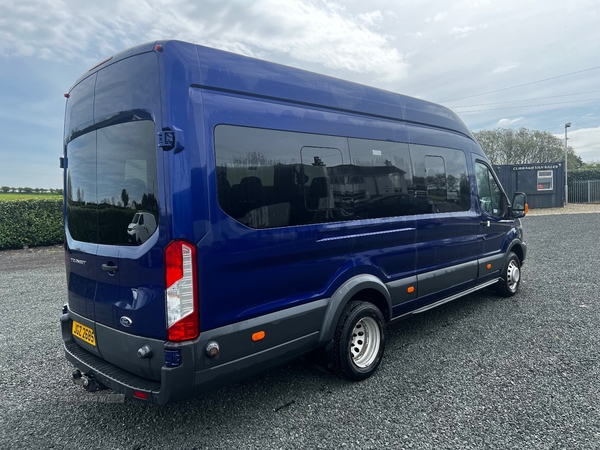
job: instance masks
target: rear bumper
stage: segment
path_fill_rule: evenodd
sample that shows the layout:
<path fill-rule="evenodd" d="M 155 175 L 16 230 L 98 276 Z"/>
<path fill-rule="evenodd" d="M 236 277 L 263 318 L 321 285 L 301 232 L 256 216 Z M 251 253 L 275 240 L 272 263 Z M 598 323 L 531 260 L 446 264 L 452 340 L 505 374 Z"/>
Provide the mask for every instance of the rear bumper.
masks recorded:
<path fill-rule="evenodd" d="M 181 365 L 177 367 L 161 367 L 158 374 L 151 379 L 145 378 L 123 369 L 84 348 L 85 344 L 80 345 L 79 340 L 71 335 L 72 319 L 67 312 L 61 316 L 61 328 L 66 359 L 84 374 L 93 376 L 101 385 L 125 395 L 125 397 L 160 405 L 180 401 L 190 397 L 193 391 L 195 370 L 194 365 L 194 347 L 192 343 L 176 344 L 161 341 L 160 349 L 154 340 L 153 349 L 155 353 L 154 357 L 160 358 L 164 365 L 164 349 L 178 349 L 181 355 Z M 131 358 L 139 359 L 134 353 Z M 142 343 L 144 338 L 138 338 Z"/>
<path fill-rule="evenodd" d="M 66 358 L 82 373 L 93 378 L 99 383 L 130 398 L 160 405 L 185 400 L 197 395 L 214 390 L 295 358 L 316 348 L 328 301 L 322 300 L 205 332 L 197 340 L 181 343 L 152 340 L 153 357 L 158 359 L 153 363 L 154 369 L 148 372 L 151 379 L 135 374 L 106 360 L 100 352 L 76 338 L 71 334 L 73 317 L 88 326 L 98 325 L 67 311 L 61 316 L 61 326 Z M 123 347 L 122 362 L 133 361 L 129 366 L 138 369 L 141 362 L 133 350 L 149 342 L 146 338 L 120 334 L 114 329 L 111 346 Z M 164 363 L 164 350 L 180 350 L 181 364 L 177 367 L 167 367 Z M 219 354 L 212 358 L 206 355 L 206 346 L 214 341 L 220 346 Z M 266 338 L 254 343 L 251 338 L 252 334 L 260 330 L 265 331 Z M 158 360 L 162 366 L 157 368 Z"/>

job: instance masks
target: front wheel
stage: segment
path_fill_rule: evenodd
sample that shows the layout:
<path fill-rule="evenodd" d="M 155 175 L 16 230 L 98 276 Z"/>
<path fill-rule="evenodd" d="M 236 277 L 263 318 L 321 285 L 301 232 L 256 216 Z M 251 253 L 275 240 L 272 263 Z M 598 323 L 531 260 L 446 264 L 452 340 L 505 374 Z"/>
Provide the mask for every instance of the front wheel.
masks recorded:
<path fill-rule="evenodd" d="M 502 275 L 503 279 L 499 280 L 498 285 L 498 293 L 505 297 L 510 297 L 516 294 L 520 285 L 521 277 L 521 267 L 519 259 L 515 253 L 511 252 L 508 256 L 506 267 Z"/>
<path fill-rule="evenodd" d="M 377 307 L 370 303 L 362 301 L 352 301 L 346 305 L 339 320 L 334 337 L 334 371 L 346 378 L 353 381 L 359 381 L 368 378 L 375 372 L 381 361 L 385 345 L 385 326 L 383 316 Z"/>

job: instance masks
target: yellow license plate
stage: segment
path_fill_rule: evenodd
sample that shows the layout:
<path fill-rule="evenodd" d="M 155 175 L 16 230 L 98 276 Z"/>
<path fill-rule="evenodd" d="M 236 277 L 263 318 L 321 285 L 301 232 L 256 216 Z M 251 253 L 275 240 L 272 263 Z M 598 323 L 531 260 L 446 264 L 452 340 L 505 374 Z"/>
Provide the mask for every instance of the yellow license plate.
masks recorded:
<path fill-rule="evenodd" d="M 93 346 L 96 346 L 96 343 L 94 331 L 90 328 L 79 323 L 73 320 L 72 329 L 72 334 L 77 337 Z"/>

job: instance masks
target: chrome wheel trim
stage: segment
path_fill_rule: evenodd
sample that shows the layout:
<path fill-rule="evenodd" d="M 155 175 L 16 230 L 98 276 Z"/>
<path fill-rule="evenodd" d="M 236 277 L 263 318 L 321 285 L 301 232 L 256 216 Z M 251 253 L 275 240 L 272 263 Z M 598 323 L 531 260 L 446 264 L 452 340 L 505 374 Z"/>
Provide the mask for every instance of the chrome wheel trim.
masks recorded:
<path fill-rule="evenodd" d="M 381 332 L 375 319 L 371 317 L 364 317 L 357 322 L 352 332 L 352 339 L 350 343 L 350 352 L 353 363 L 358 367 L 362 369 L 366 368 L 376 360 L 381 344 Z"/>
<path fill-rule="evenodd" d="M 520 279 L 520 269 L 518 264 L 513 258 L 509 263 L 507 270 L 507 282 L 508 288 L 512 291 L 516 290 L 518 284 Z"/>

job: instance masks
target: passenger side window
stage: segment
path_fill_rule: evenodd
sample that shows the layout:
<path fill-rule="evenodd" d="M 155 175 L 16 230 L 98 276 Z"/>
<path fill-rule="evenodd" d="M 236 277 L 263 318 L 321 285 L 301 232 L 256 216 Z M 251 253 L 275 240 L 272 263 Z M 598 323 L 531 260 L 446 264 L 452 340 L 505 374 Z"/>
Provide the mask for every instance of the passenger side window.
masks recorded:
<path fill-rule="evenodd" d="M 415 205 L 415 214 L 459 212 L 471 210 L 471 202 L 470 187 L 465 153 L 460 150 L 422 145 L 410 144 L 410 152 L 414 167 Z"/>
<path fill-rule="evenodd" d="M 446 170 L 444 160 L 441 156 L 428 156 L 425 157 L 425 168 L 427 188 L 427 196 L 429 200 L 438 204 L 446 201 L 447 197 L 446 174 Z"/>
<path fill-rule="evenodd" d="M 502 197 L 502 192 L 491 171 L 487 166 L 478 162 L 476 164 L 476 176 L 479 200 L 481 210 L 491 216 L 500 218 L 504 215 Z"/>
<path fill-rule="evenodd" d="M 304 147 L 301 149 L 302 171 L 302 179 L 304 187 L 304 196 L 306 208 L 310 211 L 323 211 L 335 209 L 341 207 L 341 200 L 337 190 L 334 190 L 334 185 L 343 183 L 339 183 L 340 178 L 343 178 L 338 170 L 342 165 L 342 154 L 340 150 L 336 148 L 310 147 Z"/>
<path fill-rule="evenodd" d="M 346 190 L 346 178 L 344 162 L 344 152 L 347 156 L 347 139 L 339 137 L 226 125 L 218 125 L 215 129 L 215 147 L 218 202 L 222 210 L 239 222 L 252 228 L 269 228 L 346 220 L 350 213 L 344 210 L 343 196 Z"/>
<path fill-rule="evenodd" d="M 352 189 L 349 200 L 351 200 L 354 208 L 354 214 L 357 219 L 365 219 L 400 216 L 414 214 L 414 189 L 409 148 L 407 144 L 391 142 L 360 139 L 349 139 L 349 144 L 352 164 L 350 177 L 348 183 Z"/>
<path fill-rule="evenodd" d="M 223 124 L 216 126 L 214 132 L 217 194 L 219 206 L 225 213 L 239 222 L 252 228 L 268 228 L 341 221 L 384 218 L 418 214 L 463 212 L 471 210 L 471 195 L 466 156 L 463 150 L 402 143 L 236 126 Z"/>

